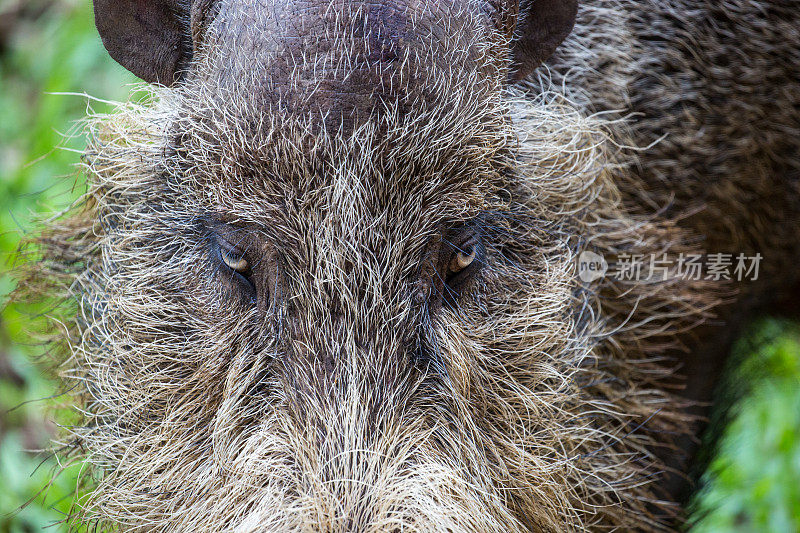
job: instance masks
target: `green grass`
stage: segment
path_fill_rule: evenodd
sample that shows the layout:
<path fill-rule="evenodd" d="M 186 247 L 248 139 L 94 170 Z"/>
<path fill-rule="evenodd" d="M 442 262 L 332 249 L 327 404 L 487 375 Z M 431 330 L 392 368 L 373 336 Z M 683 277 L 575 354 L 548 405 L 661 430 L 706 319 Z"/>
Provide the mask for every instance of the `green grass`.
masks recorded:
<path fill-rule="evenodd" d="M 727 532 L 800 532 L 800 327 L 786 322 L 765 321 L 755 325 L 739 342 L 732 355 L 733 364 L 727 375 L 721 392 L 723 405 L 732 401 L 730 411 L 724 418 L 719 412 L 717 418 L 726 422 L 716 453 L 702 479 L 703 485 L 693 500 L 694 533 Z"/>
<path fill-rule="evenodd" d="M 0 172 L 0 307 L 15 284 L 6 273 L 13 265 L 18 244 L 25 231 L 31 231 L 37 216 L 62 209 L 77 196 L 81 185 L 73 166 L 79 158 L 73 151 L 83 147 L 81 139 L 66 139 L 62 136 L 87 112 L 87 98 L 49 94 L 53 92 L 87 92 L 103 99 L 125 99 L 128 92 L 127 84 L 136 80 L 107 56 L 94 29 L 90 2 L 86 0 L 59 0 L 53 3 L 42 0 L 0 1 L 0 17 L 12 21 L 10 32 L 0 36 Z M 61 521 L 73 502 L 78 465 L 63 472 L 49 488 L 49 479 L 59 465 L 46 455 L 24 451 L 46 447 L 54 428 L 47 420 L 54 401 L 44 399 L 56 393 L 57 387 L 33 362 L 44 350 L 25 334 L 35 325 L 40 309 L 24 309 L 4 305 L 0 320 L 0 487 L 0 533 L 37 531 Z M 67 529 L 61 524 L 47 529 L 54 532 Z M 24 7 L 21 13 L 15 8 L 18 4 Z"/>
<path fill-rule="evenodd" d="M 107 56 L 94 29 L 89 0 L 22 1 L 28 14 L 43 10 L 41 17 L 21 16 L 0 50 L 0 238 L 0 298 L 4 299 L 14 285 L 7 275 L 22 233 L 31 230 L 36 215 L 54 212 L 71 203 L 81 187 L 73 169 L 79 155 L 69 150 L 53 150 L 60 145 L 77 151 L 83 147 L 80 138 L 65 141 L 61 132 L 69 131 L 86 110 L 86 98 L 52 95 L 47 92 L 86 92 L 103 99 L 126 99 L 129 89 L 124 85 L 136 80 Z M 703 478 L 704 486 L 692 502 L 695 531 L 800 532 L 800 327 L 784 322 L 768 321 L 756 325 L 737 347 L 734 359 L 740 363 L 728 374 L 722 402 L 733 406 L 726 417 L 716 416 L 726 422 L 716 454 Z M 0 533 L 36 531 L 61 520 L 74 501 L 77 465 L 66 471 L 41 495 L 57 465 L 52 459 L 40 465 L 44 456 L 23 450 L 46 446 L 53 429 L 47 421 L 53 400 L 40 400 L 54 394 L 58 386 L 32 362 L 43 350 L 25 335 L 39 310 L 7 306 L 0 317 Z M 0 0 L 0 16 L 7 16 L 14 1 Z M 48 529 L 54 532 L 66 529 L 61 523 Z"/>

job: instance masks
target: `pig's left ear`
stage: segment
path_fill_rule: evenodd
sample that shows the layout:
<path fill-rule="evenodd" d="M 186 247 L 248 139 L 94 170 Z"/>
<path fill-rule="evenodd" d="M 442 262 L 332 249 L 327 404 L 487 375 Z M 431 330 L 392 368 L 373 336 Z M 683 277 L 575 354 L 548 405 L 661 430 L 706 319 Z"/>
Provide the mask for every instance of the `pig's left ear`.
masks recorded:
<path fill-rule="evenodd" d="M 109 54 L 120 64 L 137 76 L 148 82 L 170 86 L 177 82 L 192 56 L 192 42 L 190 30 L 190 0 L 93 0 L 96 27 Z"/>
<path fill-rule="evenodd" d="M 516 81 L 525 77 L 552 55 L 555 50 L 571 32 L 574 26 L 578 7 L 578 0 L 519 0 L 518 7 L 518 14 L 511 44 L 511 79 Z"/>

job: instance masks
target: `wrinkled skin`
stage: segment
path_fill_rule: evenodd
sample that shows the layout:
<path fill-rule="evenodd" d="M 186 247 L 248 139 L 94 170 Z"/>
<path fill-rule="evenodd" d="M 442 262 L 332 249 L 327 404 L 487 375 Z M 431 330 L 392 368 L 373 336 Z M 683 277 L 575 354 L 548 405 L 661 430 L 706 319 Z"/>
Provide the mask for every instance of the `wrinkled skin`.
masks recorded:
<path fill-rule="evenodd" d="M 43 236 L 47 259 L 33 277 L 43 291 L 64 285 L 79 301 L 69 325 L 65 376 L 87 418 L 74 432 L 74 448 L 86 450 L 98 480 L 82 517 L 125 529 L 171 531 L 556 531 L 590 529 L 668 529 L 680 511 L 658 475 L 694 422 L 671 356 L 698 343 L 689 331 L 708 317 L 730 286 L 669 276 L 643 283 L 577 279 L 574 256 L 587 248 L 605 255 L 702 253 L 702 225 L 683 216 L 695 205 L 661 211 L 673 194 L 636 171 L 634 155 L 619 152 L 615 141 L 648 136 L 587 115 L 593 110 L 614 107 L 614 88 L 569 92 L 572 102 L 538 82 L 509 87 L 549 55 L 572 28 L 573 4 L 566 2 L 481 3 L 468 1 L 400 3 L 220 1 L 173 4 L 129 18 L 128 3 L 95 2 L 99 28 L 111 55 L 146 80 L 163 83 L 147 106 L 130 105 L 90 123 L 86 165 L 92 186 L 85 205 Z M 552 63 L 556 79 L 584 60 L 575 77 L 582 82 L 618 64 L 599 51 L 574 58 L 582 43 L 592 43 L 594 20 L 584 12 L 575 39 Z M 597 2 L 583 9 L 632 10 L 625 2 Z"/>

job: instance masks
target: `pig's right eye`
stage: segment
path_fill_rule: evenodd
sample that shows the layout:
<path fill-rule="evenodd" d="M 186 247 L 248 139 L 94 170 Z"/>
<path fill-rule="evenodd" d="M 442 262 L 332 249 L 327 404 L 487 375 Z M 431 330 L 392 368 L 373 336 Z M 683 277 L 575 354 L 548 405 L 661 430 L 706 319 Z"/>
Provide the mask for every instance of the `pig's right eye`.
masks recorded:
<path fill-rule="evenodd" d="M 237 254 L 221 248 L 220 253 L 222 261 L 232 270 L 245 276 L 249 270 L 249 263 L 243 255 L 238 257 Z"/>
<path fill-rule="evenodd" d="M 250 302 L 255 302 L 256 298 L 256 286 L 253 280 L 253 274 L 250 262 L 247 257 L 246 251 L 222 237 L 217 236 L 215 250 L 219 261 L 221 274 L 226 277 L 237 286 L 242 295 Z"/>

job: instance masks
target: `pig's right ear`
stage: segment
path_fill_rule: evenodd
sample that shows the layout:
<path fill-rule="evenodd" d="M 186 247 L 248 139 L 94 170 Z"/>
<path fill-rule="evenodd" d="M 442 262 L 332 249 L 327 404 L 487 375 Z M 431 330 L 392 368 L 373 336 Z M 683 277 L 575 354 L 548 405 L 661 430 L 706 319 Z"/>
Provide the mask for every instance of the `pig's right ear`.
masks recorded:
<path fill-rule="evenodd" d="M 517 0 L 517 19 L 511 43 L 512 74 L 511 79 L 517 81 L 525 77 L 554 53 L 556 49 L 571 32 L 575 23 L 578 7 L 578 0 Z"/>
<path fill-rule="evenodd" d="M 169 86 L 178 82 L 192 55 L 192 42 L 190 30 L 190 0 L 93 0 L 96 27 L 109 54 L 120 64 L 137 76 L 148 82 Z"/>

